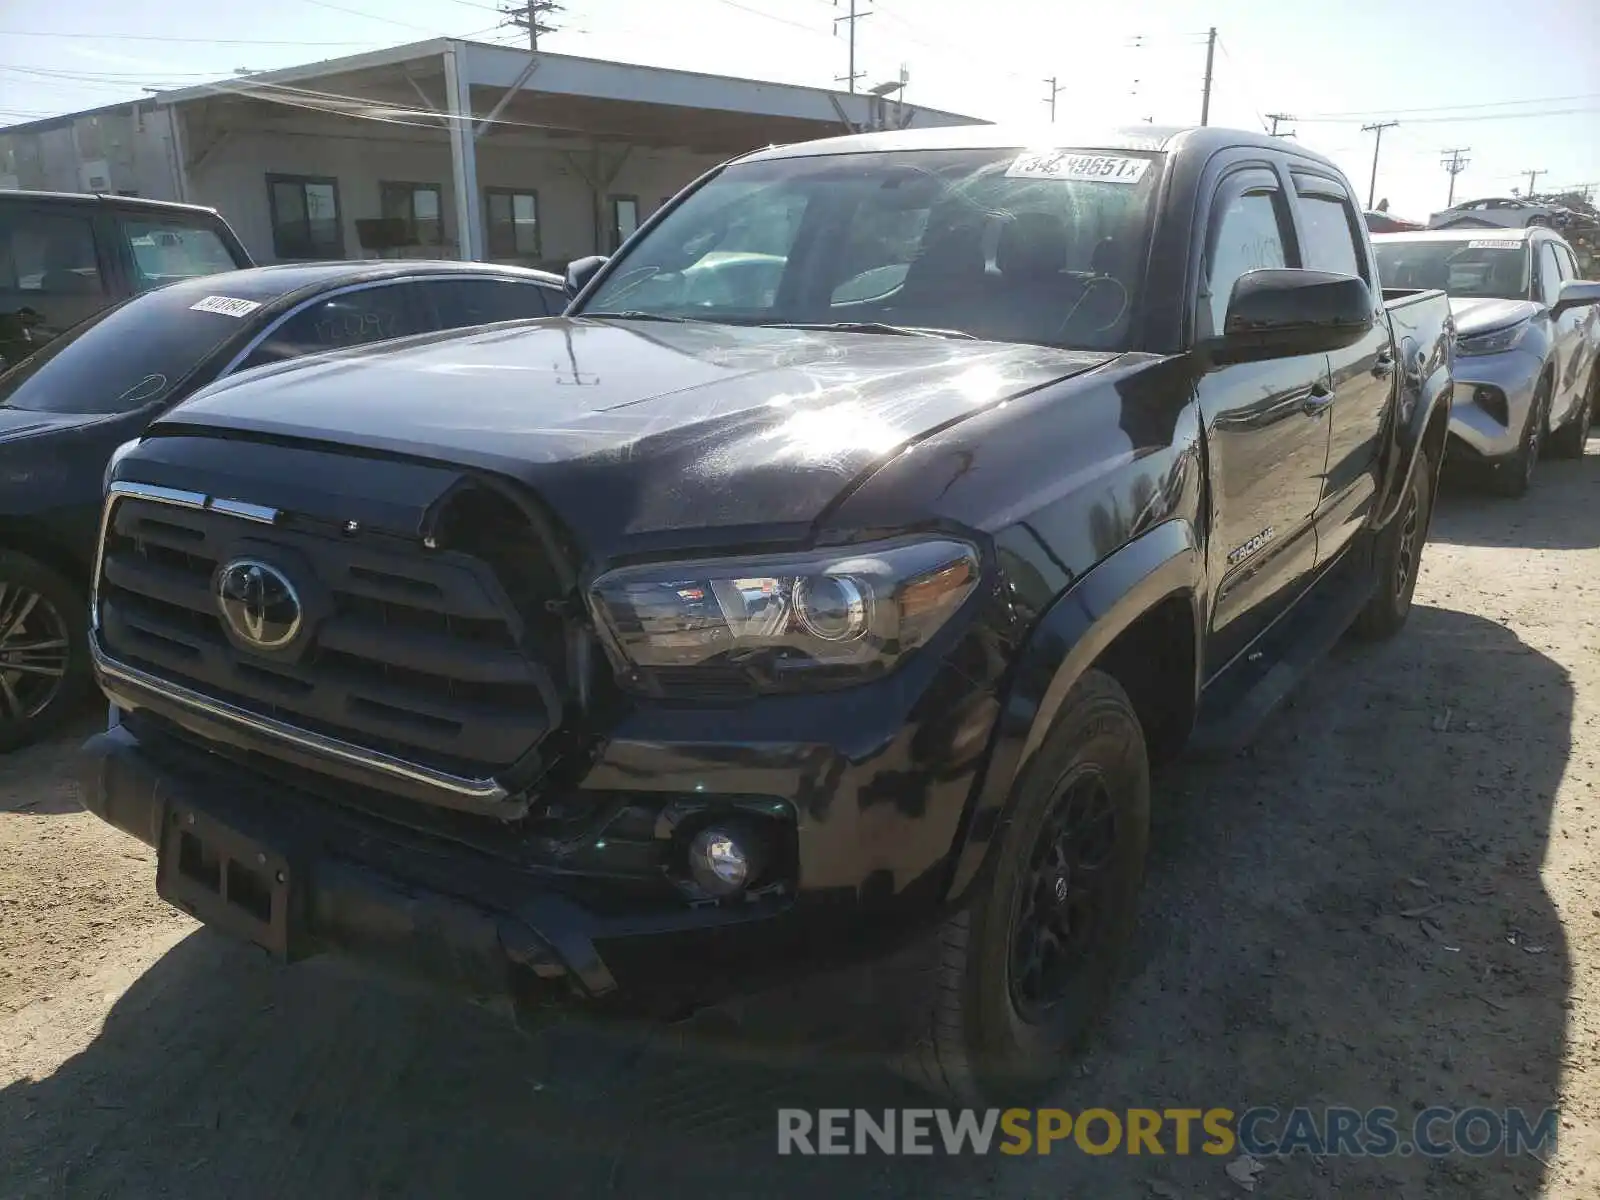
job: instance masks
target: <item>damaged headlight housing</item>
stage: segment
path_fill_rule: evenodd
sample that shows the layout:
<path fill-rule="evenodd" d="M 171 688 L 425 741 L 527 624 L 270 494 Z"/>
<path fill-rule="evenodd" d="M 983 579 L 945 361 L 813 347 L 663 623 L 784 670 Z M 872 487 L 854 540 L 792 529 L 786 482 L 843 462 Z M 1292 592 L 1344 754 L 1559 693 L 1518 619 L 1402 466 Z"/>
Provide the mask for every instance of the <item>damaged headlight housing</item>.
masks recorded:
<path fill-rule="evenodd" d="M 1530 327 L 1530 322 L 1523 321 L 1509 327 L 1485 333 L 1466 336 L 1458 335 L 1456 342 L 1456 353 L 1463 356 L 1478 356 L 1506 352 L 1516 347 Z"/>
<path fill-rule="evenodd" d="M 734 678 L 757 691 L 776 692 L 851 685 L 886 673 L 906 654 L 927 642 L 976 590 L 981 575 L 978 552 L 965 542 L 942 538 L 829 549 L 797 554 L 659 564 L 619 569 L 595 580 L 590 601 L 613 647 L 636 677 L 691 690 L 699 683 Z"/>

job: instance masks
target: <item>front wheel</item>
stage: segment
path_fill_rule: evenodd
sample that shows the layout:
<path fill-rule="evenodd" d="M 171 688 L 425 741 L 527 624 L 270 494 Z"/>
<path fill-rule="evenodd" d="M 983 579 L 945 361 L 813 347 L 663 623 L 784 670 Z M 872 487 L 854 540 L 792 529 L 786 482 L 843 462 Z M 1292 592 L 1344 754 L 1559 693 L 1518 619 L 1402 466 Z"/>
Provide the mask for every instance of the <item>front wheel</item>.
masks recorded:
<path fill-rule="evenodd" d="M 1356 620 L 1353 630 L 1357 635 L 1370 640 L 1386 639 L 1398 633 L 1408 619 L 1420 568 L 1421 554 L 1427 538 L 1434 492 L 1433 468 L 1426 450 L 1422 448 L 1397 514 L 1378 536 L 1374 551 L 1378 589 Z"/>
<path fill-rule="evenodd" d="M 1542 450 L 1548 409 L 1551 397 L 1551 388 L 1548 380 L 1543 380 L 1537 385 L 1515 452 L 1493 465 L 1490 481 L 1494 493 L 1507 498 L 1520 498 L 1530 489 L 1536 466 Z"/>
<path fill-rule="evenodd" d="M 903 1073 L 936 1093 L 969 1103 L 1023 1099 L 1056 1079 L 1085 1040 L 1108 999 L 1134 926 L 1149 833 L 1150 795 L 1148 758 L 1141 725 L 1123 688 L 1108 674 L 1090 670 L 1070 692 L 1046 742 L 1018 783 L 1012 816 L 999 835 L 994 876 L 978 900 L 945 922 L 935 940 L 931 969 L 913 995 L 916 1040 L 902 1063 Z"/>
<path fill-rule="evenodd" d="M 1600 369 L 1598 369 L 1589 387 L 1580 398 L 1578 411 L 1572 415 L 1564 426 L 1550 436 L 1547 444 L 1549 453 L 1556 458 L 1579 458 L 1583 456 L 1591 428 L 1597 397 L 1600 392 Z"/>
<path fill-rule="evenodd" d="M 61 574 L 28 556 L 10 551 L 0 551 L 0 752 L 34 742 L 55 728 L 87 694 L 90 682 L 84 598 Z"/>

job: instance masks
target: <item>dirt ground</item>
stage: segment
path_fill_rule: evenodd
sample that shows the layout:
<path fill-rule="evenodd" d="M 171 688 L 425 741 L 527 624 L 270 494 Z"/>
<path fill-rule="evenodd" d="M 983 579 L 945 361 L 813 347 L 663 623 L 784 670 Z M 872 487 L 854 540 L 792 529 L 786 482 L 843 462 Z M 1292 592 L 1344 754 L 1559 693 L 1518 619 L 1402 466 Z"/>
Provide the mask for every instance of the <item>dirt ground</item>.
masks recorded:
<path fill-rule="evenodd" d="M 1279 1105 L 1560 1107 L 1560 1148 L 1540 1158 L 1310 1158 L 1270 1160 L 1254 1186 L 1260 1197 L 1600 1198 L 1600 790 L 1600 442 L 1585 462 L 1545 464 L 1531 497 L 1517 504 L 1449 491 L 1438 512 L 1410 627 L 1383 648 L 1342 646 L 1242 758 L 1173 775 L 1160 782 L 1151 879 L 1130 978 L 1097 1046 L 1055 1099 L 1066 1108 Z M 76 735 L 0 762 L 0 1197 L 107 1196 L 376 1197 L 648 1195 L 1136 1198 L 1245 1196 L 1217 1157 L 1088 1157 L 1068 1147 L 1047 1157 L 778 1159 L 774 1109 L 927 1103 L 881 1074 L 824 1062 L 803 1073 L 754 1062 L 751 1052 L 676 1054 L 671 1045 L 571 1026 L 525 1040 L 491 1014 L 319 959 L 285 970 L 167 910 L 154 899 L 152 855 L 79 811 L 69 768 Z"/>

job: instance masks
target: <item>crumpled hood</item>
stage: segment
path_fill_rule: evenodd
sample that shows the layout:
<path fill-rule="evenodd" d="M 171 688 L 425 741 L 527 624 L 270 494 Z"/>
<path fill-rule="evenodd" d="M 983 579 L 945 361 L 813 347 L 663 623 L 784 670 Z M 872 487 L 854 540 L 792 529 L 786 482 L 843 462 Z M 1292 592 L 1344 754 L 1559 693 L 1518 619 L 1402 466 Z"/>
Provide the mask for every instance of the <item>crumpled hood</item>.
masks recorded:
<path fill-rule="evenodd" d="M 183 435 L 211 428 L 351 446 L 488 470 L 520 481 L 537 490 L 582 538 L 586 529 L 608 537 L 695 528 L 813 521 L 853 479 L 909 442 L 1022 392 L 1090 370 L 1118 357 L 1024 345 L 914 337 L 577 318 L 561 319 L 397 342 L 252 372 L 208 388 L 167 414 L 151 432 Z"/>
<path fill-rule="evenodd" d="M 1534 315 L 1539 306 L 1529 301 L 1488 298 L 1451 298 L 1450 305 L 1459 336 L 1470 336 L 1489 332 L 1515 324 Z"/>

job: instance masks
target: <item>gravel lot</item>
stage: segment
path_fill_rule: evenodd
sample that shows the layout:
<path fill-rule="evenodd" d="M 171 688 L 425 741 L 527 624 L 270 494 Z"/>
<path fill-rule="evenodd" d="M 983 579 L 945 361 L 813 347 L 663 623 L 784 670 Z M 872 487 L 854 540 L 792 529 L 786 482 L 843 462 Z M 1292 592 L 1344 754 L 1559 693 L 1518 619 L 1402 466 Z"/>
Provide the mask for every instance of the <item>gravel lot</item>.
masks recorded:
<path fill-rule="evenodd" d="M 1448 491 L 1438 512 L 1410 628 L 1385 648 L 1342 647 L 1244 757 L 1162 780 L 1147 908 L 1128 983 L 1097 1047 L 1055 1101 L 1065 1107 L 1312 1105 L 1561 1107 L 1561 1147 L 1546 1159 L 1294 1158 L 1269 1162 L 1254 1189 L 1262 1197 L 1600 1198 L 1600 633 L 1600 444 L 1583 463 L 1546 463 L 1529 499 L 1511 504 Z M 0 761 L 0 1197 L 601 1195 L 1082 1197 L 1086 1200 L 1244 1196 L 1217 1157 L 1086 1157 L 1067 1145 L 1049 1157 L 777 1159 L 774 1108 L 926 1103 L 882 1075 L 827 1061 L 804 1072 L 763 1063 L 749 1046 L 677 1054 L 673 1045 L 570 1026 L 524 1040 L 493 1015 L 320 960 L 283 971 L 157 903 L 149 852 L 81 812 L 67 768 L 84 726 L 58 742 Z"/>

